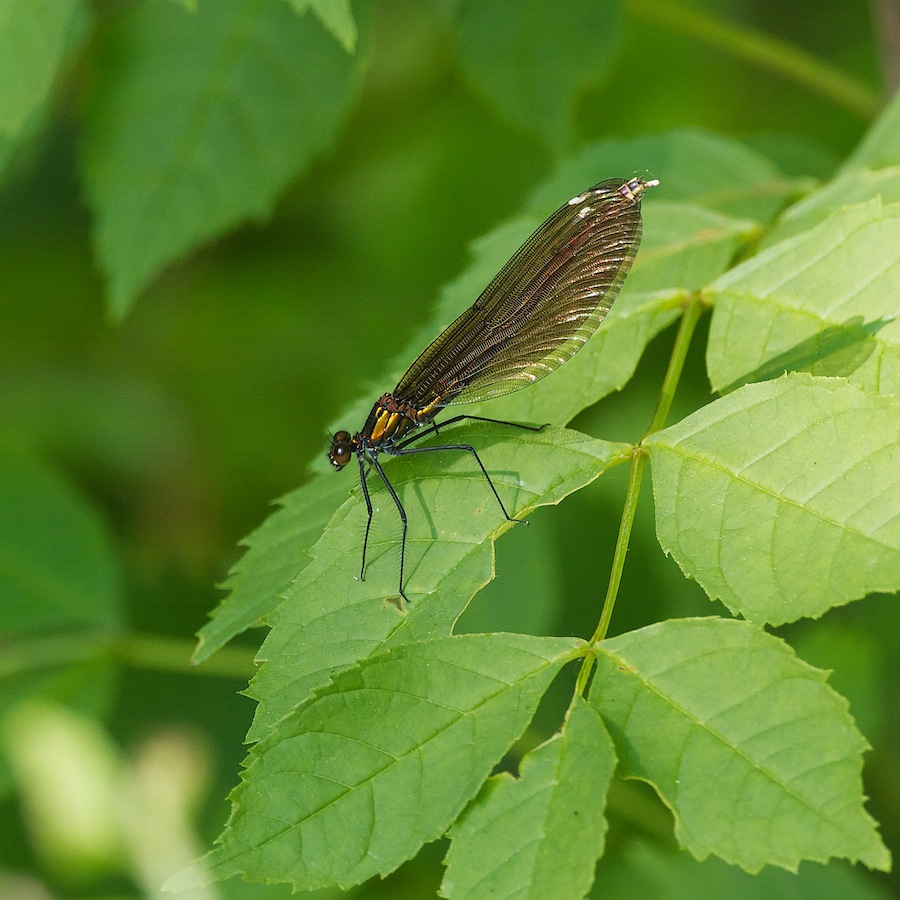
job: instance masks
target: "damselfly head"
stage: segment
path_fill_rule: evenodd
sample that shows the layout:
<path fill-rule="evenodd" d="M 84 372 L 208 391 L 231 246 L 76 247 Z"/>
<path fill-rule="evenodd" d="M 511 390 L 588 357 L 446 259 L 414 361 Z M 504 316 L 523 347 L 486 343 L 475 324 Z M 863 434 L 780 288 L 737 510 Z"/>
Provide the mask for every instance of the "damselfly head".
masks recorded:
<path fill-rule="evenodd" d="M 339 431 L 334 434 L 330 450 L 328 454 L 329 461 L 336 469 L 340 470 L 349 462 L 353 455 L 355 448 L 355 442 L 348 431 Z"/>

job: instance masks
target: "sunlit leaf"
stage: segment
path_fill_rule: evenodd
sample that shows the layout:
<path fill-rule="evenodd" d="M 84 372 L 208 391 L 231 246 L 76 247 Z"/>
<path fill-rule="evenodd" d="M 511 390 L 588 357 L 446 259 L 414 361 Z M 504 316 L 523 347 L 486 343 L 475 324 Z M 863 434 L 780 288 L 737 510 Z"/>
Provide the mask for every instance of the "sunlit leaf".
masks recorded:
<path fill-rule="evenodd" d="M 613 746 L 598 714 L 580 698 L 576 699 L 562 731 L 523 758 L 518 779 L 505 772 L 491 778 L 451 831 L 451 847 L 447 857 L 447 870 L 440 892 L 445 897 L 501 896 L 509 898 L 584 897 L 593 879 L 597 860 L 602 853 L 607 826 L 604 812 L 607 789 L 615 767 Z"/>
<path fill-rule="evenodd" d="M 863 805 L 861 774 L 865 740 L 856 729 L 845 701 L 825 684 L 826 673 L 802 663 L 783 642 L 748 623 L 710 618 L 671 620 L 603 642 L 589 698 L 611 731 L 625 774 L 651 783 L 675 815 L 677 840 L 699 860 L 712 853 L 753 873 L 768 864 L 794 870 L 803 859 L 824 862 L 833 857 L 847 858 L 877 869 L 888 869 L 891 859 Z"/>
<path fill-rule="evenodd" d="M 803 370 L 822 375 L 842 375 L 873 391 L 895 394 L 900 388 L 900 317 L 896 298 L 900 292 L 900 203 L 883 206 L 878 199 L 842 209 L 819 225 L 776 244 L 716 280 L 706 292 L 715 306 L 706 360 L 714 388 L 722 389 L 743 381 L 775 377 L 787 370 Z"/>
<path fill-rule="evenodd" d="M 896 399 L 869 394 L 841 379 L 822 379 L 799 374 L 741 388 L 649 438 L 658 539 L 690 578 L 695 578 L 710 595 L 746 617 L 776 624 L 822 613 L 872 592 L 900 590 L 900 404 Z"/>
<path fill-rule="evenodd" d="M 578 640 L 498 634 L 457 636 L 401 646 L 360 663 L 280 720 L 271 734 L 251 751 L 241 785 L 233 792 L 233 813 L 219 844 L 206 858 L 214 877 L 223 878 L 239 874 L 248 880 L 287 881 L 299 890 L 338 885 L 345 888 L 378 874 L 384 875 L 415 854 L 423 844 L 440 836 L 477 792 L 490 771 L 527 726 L 541 697 L 560 668 L 579 654 Z"/>
<path fill-rule="evenodd" d="M 875 171 L 867 169 L 851 169 L 841 174 L 786 210 L 784 214 L 764 237 L 760 244 L 760 248 L 766 248 L 796 234 L 807 231 L 846 207 L 851 206 L 880 198 L 883 206 L 900 203 L 900 163 L 896 166 Z"/>

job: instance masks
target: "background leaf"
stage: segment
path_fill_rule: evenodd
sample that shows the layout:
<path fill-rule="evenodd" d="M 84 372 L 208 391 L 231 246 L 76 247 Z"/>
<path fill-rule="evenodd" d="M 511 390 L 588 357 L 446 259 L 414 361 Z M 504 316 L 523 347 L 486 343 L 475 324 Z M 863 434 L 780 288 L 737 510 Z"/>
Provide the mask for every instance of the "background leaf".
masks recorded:
<path fill-rule="evenodd" d="M 106 62 L 88 99 L 89 132 L 85 150 L 85 176 L 96 221 L 95 240 L 100 261 L 108 279 L 112 313 L 122 316 L 138 294 L 162 268 L 203 242 L 247 218 L 269 215 L 279 190 L 331 142 L 354 94 L 358 64 L 327 34 L 314 16 L 296 16 L 282 0 L 224 0 L 200 5 L 196 13 L 188 13 L 174 4 L 146 1 L 124 11 L 104 42 Z"/>
<path fill-rule="evenodd" d="M 309 7 L 323 24 L 333 35 L 348 53 L 354 52 L 358 36 L 358 32 L 352 10 L 350 0 L 288 0 L 300 14 Z"/>
<path fill-rule="evenodd" d="M 848 713 L 846 702 L 825 685 L 825 674 L 799 661 L 785 644 L 746 622 L 711 619 L 686 619 L 664 622 L 603 642 L 589 698 L 609 728 L 626 774 L 650 782 L 675 814 L 677 840 L 699 860 L 712 853 L 753 873 L 769 863 L 795 870 L 802 858 L 824 862 L 833 856 L 862 861 L 871 868 L 889 868 L 891 858 L 862 807 L 861 754 L 867 746 Z"/>
<path fill-rule="evenodd" d="M 0 5 L 0 83 L 4 88 L 0 93 L 0 137 L 8 139 L 17 137 L 30 119 L 45 102 L 63 60 L 68 38 L 81 8 L 79 0 L 4 0 Z"/>
<path fill-rule="evenodd" d="M 802 864 L 796 873 L 772 867 L 751 875 L 714 857 L 699 862 L 686 853 L 671 853 L 648 843 L 639 843 L 626 846 L 621 857 L 606 860 L 600 870 L 590 897 L 599 900 L 611 896 L 626 896 L 630 893 L 662 900 L 718 900 L 724 896 L 732 900 L 758 900 L 762 895 L 769 900 L 819 900 L 823 895 L 832 900 L 887 900 L 891 895 L 858 868 L 832 861 L 827 867 L 812 863 Z"/>
<path fill-rule="evenodd" d="M 111 704 L 115 680 L 113 663 L 104 656 L 92 658 L 90 648 L 95 645 L 105 648 L 109 637 L 121 628 L 124 615 L 123 576 L 108 527 L 95 507 L 61 474 L 25 450 L 0 446 L 0 722 L 24 700 L 37 698 L 64 703 L 95 716 L 106 712 Z M 8 793 L 10 776 L 6 759 L 0 757 L 0 798 Z"/>
<path fill-rule="evenodd" d="M 523 4 L 514 0 L 494 0 L 488 3 L 469 3 L 464 7 L 460 40 L 461 58 L 474 86 L 485 94 L 501 113 L 523 129 L 534 132 L 551 145 L 564 146 L 570 141 L 575 102 L 585 87 L 602 81 L 616 61 L 622 38 L 622 4 L 616 0 L 599 5 L 588 0 L 571 0 L 563 5 Z M 589 49 L 583 45 L 586 34 L 593 35 Z M 528 60 L 528 76 L 523 78 L 523 60 Z"/>
<path fill-rule="evenodd" d="M 759 246 L 766 248 L 796 234 L 807 231 L 845 208 L 880 198 L 882 205 L 887 206 L 900 202 L 900 167 L 896 166 L 878 170 L 851 169 L 839 175 L 788 208 L 772 229 L 765 234 Z"/>
<path fill-rule="evenodd" d="M 0 631 L 8 636 L 32 634 L 52 630 L 83 628 L 113 629 L 120 621 L 121 575 L 106 526 L 97 512 L 64 478 L 26 453 L 0 449 L 0 597 Z"/>
<path fill-rule="evenodd" d="M 778 624 L 805 616 L 819 616 L 828 609 L 879 590 L 896 591 L 900 586 L 900 407 L 894 399 L 868 394 L 842 380 L 793 375 L 769 383 L 747 385 L 645 441 L 650 452 L 658 536 L 665 552 L 671 553 L 688 576 L 697 579 L 712 598 L 720 598 L 730 609 L 751 619 Z"/>

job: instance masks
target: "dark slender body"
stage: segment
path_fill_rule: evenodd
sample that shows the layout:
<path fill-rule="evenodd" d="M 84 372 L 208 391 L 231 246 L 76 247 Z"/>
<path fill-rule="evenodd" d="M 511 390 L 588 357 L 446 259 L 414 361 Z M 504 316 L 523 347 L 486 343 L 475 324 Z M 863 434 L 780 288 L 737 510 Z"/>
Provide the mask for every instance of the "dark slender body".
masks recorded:
<path fill-rule="evenodd" d="M 608 312 L 634 260 L 641 237 L 640 201 L 644 189 L 659 182 L 637 179 L 611 179 L 595 185 L 560 208 L 521 247 L 470 308 L 463 313 L 420 354 L 392 392 L 384 394 L 373 407 L 362 429 L 355 436 L 340 430 L 334 435 L 328 459 L 340 470 L 356 455 L 368 515 L 360 577 L 364 577 L 366 552 L 373 511 L 366 478 L 368 464 L 376 470 L 395 503 L 402 522 L 400 577 L 400 596 L 406 599 L 403 589 L 407 520 L 405 511 L 379 460 L 379 454 L 402 455 L 453 449 L 471 453 L 485 477 L 505 517 L 513 522 L 474 447 L 462 443 L 420 447 L 410 445 L 439 430 L 434 417 L 447 406 L 486 400 L 531 385 L 569 359 L 593 333 Z M 441 429 L 464 419 L 480 419 L 462 414 L 440 424 Z"/>

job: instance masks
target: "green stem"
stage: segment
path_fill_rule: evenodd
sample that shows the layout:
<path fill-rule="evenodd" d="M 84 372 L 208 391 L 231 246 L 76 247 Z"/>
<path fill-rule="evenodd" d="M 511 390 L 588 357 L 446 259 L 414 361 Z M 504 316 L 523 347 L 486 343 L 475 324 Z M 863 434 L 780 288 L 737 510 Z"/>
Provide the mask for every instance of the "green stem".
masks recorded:
<path fill-rule="evenodd" d="M 683 314 L 657 404 L 649 425 L 641 441 L 634 448 L 625 501 L 606 594 L 597 627 L 590 641 L 590 647 L 595 648 L 605 637 L 609 628 L 621 579 L 637 509 L 643 473 L 647 458 L 641 442 L 650 434 L 663 428 L 670 410 L 695 328 L 705 306 L 699 295 L 692 295 L 688 300 Z M 576 691 L 583 696 L 596 656 L 592 653 L 585 656 L 576 682 Z"/>
<path fill-rule="evenodd" d="M 70 665 L 106 660 L 149 670 L 200 674 L 221 677 L 231 677 L 248 680 L 255 671 L 253 651 L 228 647 L 221 649 L 201 667 L 195 668 L 191 665 L 191 656 L 196 644 L 189 640 L 111 633 L 75 633 L 58 636 L 47 636 L 25 639 L 5 647 L 0 652 L 0 679 Z"/>
<path fill-rule="evenodd" d="M 631 13 L 653 23 L 690 36 L 794 81 L 823 95 L 835 103 L 848 109 L 864 120 L 869 121 L 877 116 L 882 105 L 878 95 L 869 86 L 843 71 L 836 69 L 798 47 L 751 29 L 721 22 L 705 14 L 660 0 L 630 0 L 629 9 Z"/>
<path fill-rule="evenodd" d="M 682 372 L 692 337 L 698 321 L 706 306 L 704 299 L 696 292 L 687 298 L 665 377 L 660 392 L 656 408 L 646 431 L 641 440 L 642 441 L 651 434 L 664 428 L 666 423 Z"/>

